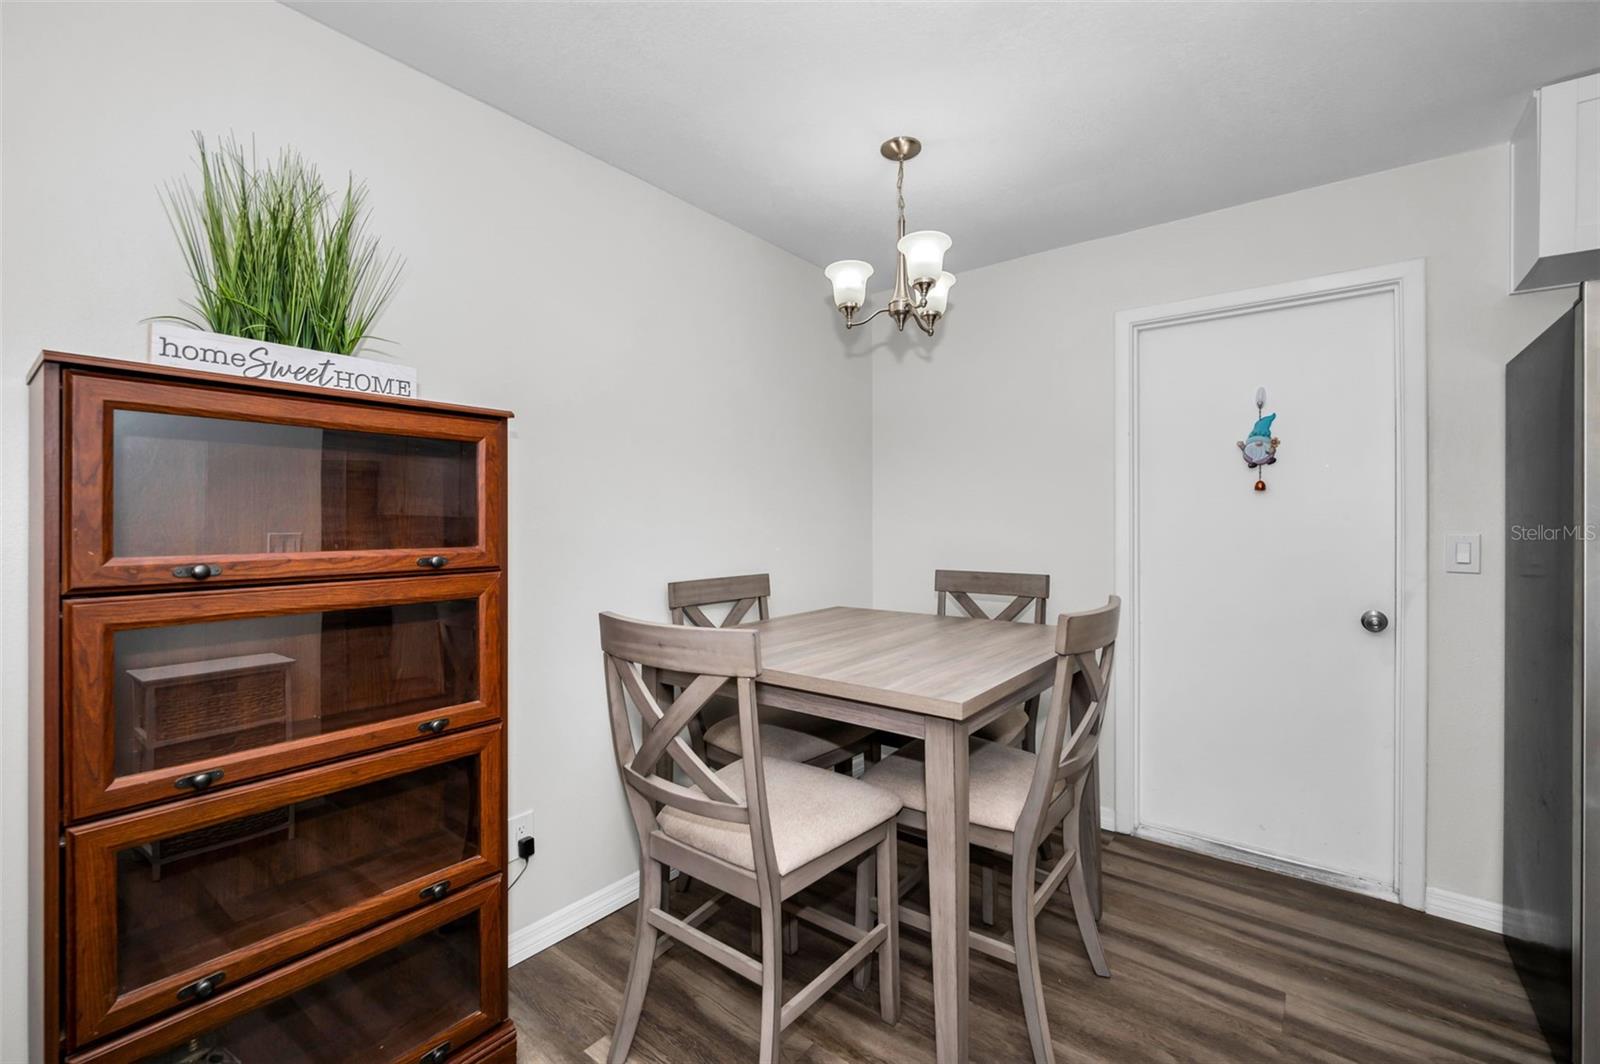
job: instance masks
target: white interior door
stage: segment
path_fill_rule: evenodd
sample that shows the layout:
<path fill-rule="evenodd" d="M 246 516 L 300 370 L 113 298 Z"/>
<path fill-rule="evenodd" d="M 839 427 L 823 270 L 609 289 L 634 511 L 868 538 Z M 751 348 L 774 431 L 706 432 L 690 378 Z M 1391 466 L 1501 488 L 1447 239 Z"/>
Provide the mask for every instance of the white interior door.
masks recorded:
<path fill-rule="evenodd" d="M 1397 290 L 1383 290 L 1178 322 L 1140 332 L 1133 388 L 1137 411 L 1133 490 L 1133 577 L 1137 598 L 1137 812 L 1144 833 L 1224 847 L 1315 870 L 1353 888 L 1394 897 L 1396 886 L 1396 664 L 1394 627 L 1374 635 L 1359 620 L 1370 608 L 1396 619 Z M 1266 389 L 1266 412 L 1276 414 L 1277 462 L 1261 471 L 1268 490 L 1257 493 L 1237 445 L 1254 423 L 1256 388 Z"/>

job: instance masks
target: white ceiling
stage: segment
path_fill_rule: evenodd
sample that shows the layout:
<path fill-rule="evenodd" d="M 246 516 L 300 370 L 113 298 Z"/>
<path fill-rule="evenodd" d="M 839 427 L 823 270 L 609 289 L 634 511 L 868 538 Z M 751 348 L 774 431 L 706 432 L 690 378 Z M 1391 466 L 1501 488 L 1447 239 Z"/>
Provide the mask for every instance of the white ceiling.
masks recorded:
<path fill-rule="evenodd" d="M 908 224 L 950 232 L 954 271 L 1506 140 L 1531 88 L 1600 66 L 1600 3 L 696 3 L 290 2 L 304 13 L 814 263 L 861 256 L 886 271 L 892 256 L 894 171 L 876 149 L 891 134 L 918 135 L 926 149 L 907 171 Z"/>

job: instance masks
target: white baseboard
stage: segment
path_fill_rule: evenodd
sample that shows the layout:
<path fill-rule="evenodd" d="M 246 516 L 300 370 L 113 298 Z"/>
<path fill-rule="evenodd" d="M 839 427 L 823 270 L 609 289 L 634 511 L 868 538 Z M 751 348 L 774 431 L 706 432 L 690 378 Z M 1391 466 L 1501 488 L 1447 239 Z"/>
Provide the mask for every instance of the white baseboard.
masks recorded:
<path fill-rule="evenodd" d="M 1102 805 L 1101 810 L 1101 826 L 1103 831 L 1108 832 L 1115 832 L 1116 828 L 1115 810 L 1109 806 Z"/>
<path fill-rule="evenodd" d="M 1428 914 L 1497 933 L 1503 932 L 1504 918 L 1502 904 L 1434 887 L 1428 887 L 1425 892 L 1424 909 Z"/>
<path fill-rule="evenodd" d="M 639 874 L 634 872 L 605 887 L 509 934 L 508 963 L 512 966 L 538 953 L 634 901 L 639 893 Z"/>

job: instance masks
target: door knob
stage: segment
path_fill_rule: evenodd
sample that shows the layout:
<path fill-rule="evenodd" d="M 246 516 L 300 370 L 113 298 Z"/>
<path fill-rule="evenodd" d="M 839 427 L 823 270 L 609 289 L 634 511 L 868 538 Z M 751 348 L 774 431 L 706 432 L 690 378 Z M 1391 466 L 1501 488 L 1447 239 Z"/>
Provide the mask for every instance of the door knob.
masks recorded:
<path fill-rule="evenodd" d="M 1372 633 L 1381 633 L 1389 626 L 1389 619 L 1385 613 L 1375 609 L 1367 611 L 1361 615 L 1360 622 L 1365 629 Z"/>

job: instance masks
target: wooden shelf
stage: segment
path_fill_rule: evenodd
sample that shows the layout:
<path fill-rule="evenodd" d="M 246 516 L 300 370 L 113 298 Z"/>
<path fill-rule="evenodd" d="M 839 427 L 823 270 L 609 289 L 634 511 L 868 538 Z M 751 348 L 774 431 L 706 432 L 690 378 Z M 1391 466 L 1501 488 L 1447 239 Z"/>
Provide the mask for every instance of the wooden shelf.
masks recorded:
<path fill-rule="evenodd" d="M 30 710 L 44 749 L 33 778 L 45 844 L 32 854 L 29 873 L 43 886 L 44 1064 L 179 1059 L 187 1046 L 214 1046 L 224 1059 L 413 1059 L 450 1040 L 452 1062 L 512 1064 L 516 1053 L 505 993 L 506 412 L 247 381 L 132 362 L 45 352 L 30 378 L 36 469 L 33 536 L 41 591 L 32 604 L 41 679 Z"/>

